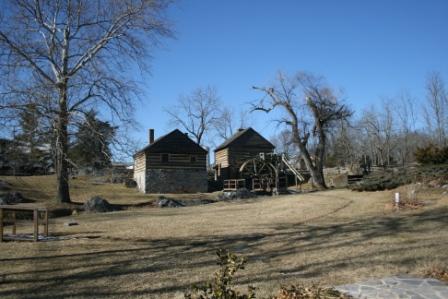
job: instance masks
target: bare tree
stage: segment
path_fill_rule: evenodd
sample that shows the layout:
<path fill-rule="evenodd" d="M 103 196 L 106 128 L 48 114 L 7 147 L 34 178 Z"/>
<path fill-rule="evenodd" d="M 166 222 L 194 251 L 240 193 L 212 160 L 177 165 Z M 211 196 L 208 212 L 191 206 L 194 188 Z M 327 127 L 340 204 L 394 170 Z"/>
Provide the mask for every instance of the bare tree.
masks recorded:
<path fill-rule="evenodd" d="M 170 109 L 166 108 L 165 110 L 169 115 L 173 124 L 181 126 L 186 131 L 193 136 L 198 144 L 202 145 L 205 136 L 213 127 L 216 121 L 219 117 L 219 98 L 216 89 L 210 86 L 203 88 L 198 88 L 194 90 L 188 95 L 183 95 L 179 97 L 177 105 L 173 108 Z"/>
<path fill-rule="evenodd" d="M 249 116 L 247 111 L 242 110 L 238 112 L 234 109 L 227 107 L 229 106 L 224 106 L 220 111 L 214 123 L 214 128 L 216 132 L 218 138 L 225 140 L 231 136 L 240 128 L 246 128 L 249 124 Z"/>
<path fill-rule="evenodd" d="M 342 120 L 335 124 L 334 133 L 330 136 L 329 141 L 327 159 L 327 166 L 332 164 L 335 166 L 348 166 L 351 170 L 357 162 L 359 157 L 357 153 L 356 146 L 357 146 L 356 142 L 355 131 L 348 121 Z"/>
<path fill-rule="evenodd" d="M 417 114 L 415 110 L 416 104 L 415 99 L 407 92 L 402 92 L 399 96 L 396 102 L 394 109 L 396 112 L 396 116 L 398 123 L 397 150 L 400 162 L 403 165 L 412 161 L 413 159 L 413 154 L 417 148 L 417 144 L 418 140 L 416 132 Z"/>
<path fill-rule="evenodd" d="M 279 72 L 276 84 L 270 87 L 253 87 L 257 90 L 261 91 L 266 95 L 259 102 L 253 105 L 253 110 L 259 110 L 268 113 L 276 109 L 283 112 L 283 117 L 277 120 L 280 123 L 284 124 L 290 129 L 293 143 L 298 147 L 315 184 L 318 188 L 323 189 L 327 188 L 325 182 L 323 171 L 326 147 L 328 135 L 336 122 L 350 117 L 352 113 L 339 99 L 331 88 L 325 84 L 323 78 L 306 73 L 299 73 L 295 76 L 289 78 Z"/>
<path fill-rule="evenodd" d="M 388 166 L 393 162 L 391 161 L 395 143 L 393 139 L 394 131 L 394 123 L 392 110 L 391 103 L 384 101 L 382 107 L 381 121 L 383 126 L 384 142 L 385 152 L 386 154 L 385 161 Z"/>
<path fill-rule="evenodd" d="M 70 202 L 68 164 L 67 158 L 69 137 L 69 131 L 74 121 L 80 118 L 93 107 L 109 110 L 114 119 L 123 123 L 132 121 L 133 102 L 137 95 L 135 82 L 129 79 L 128 71 L 136 65 L 145 71 L 150 48 L 157 43 L 159 37 L 171 35 L 163 15 L 169 1 L 160 0 L 25 0 L 4 2 L 3 8 L 6 13 L 0 17 L 0 60 L 3 76 L 11 84 L 4 84 L 7 90 L 2 93 L 2 103 L 9 109 L 16 109 L 30 102 L 36 103 L 42 113 L 48 117 L 53 128 L 56 157 L 57 187 L 57 199 L 61 202 Z"/>
<path fill-rule="evenodd" d="M 384 100 L 381 107 L 381 112 L 377 112 L 374 107 L 364 111 L 360 123 L 360 125 L 367 139 L 369 146 L 369 150 L 374 160 L 375 164 L 385 167 L 391 164 L 395 144 L 394 139 L 394 125 L 391 105 Z"/>
<path fill-rule="evenodd" d="M 427 105 L 424 106 L 425 117 L 428 128 L 429 131 L 434 132 L 435 138 L 436 143 L 441 146 L 446 145 L 447 141 L 448 121 L 448 97 L 447 92 L 445 88 L 443 80 L 440 74 L 434 71 L 428 78 L 426 83 L 427 95 Z"/>
<path fill-rule="evenodd" d="M 271 137 L 271 141 L 275 146 L 275 148 L 276 152 L 280 153 L 285 154 L 288 159 L 296 158 L 297 160 L 298 156 L 297 148 L 295 145 L 292 140 L 291 131 L 287 129 L 284 129 L 279 132 L 273 136 Z"/>

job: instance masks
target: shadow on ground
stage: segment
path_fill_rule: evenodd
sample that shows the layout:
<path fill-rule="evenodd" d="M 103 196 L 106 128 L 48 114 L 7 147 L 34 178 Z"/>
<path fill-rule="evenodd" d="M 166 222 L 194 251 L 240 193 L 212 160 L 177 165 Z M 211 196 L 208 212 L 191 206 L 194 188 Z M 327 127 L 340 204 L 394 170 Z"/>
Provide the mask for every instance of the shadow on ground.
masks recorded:
<path fill-rule="evenodd" d="M 330 274 L 362 268 L 369 269 L 382 266 L 386 267 L 411 268 L 421 259 L 425 258 L 426 250 L 446 258 L 447 239 L 433 237 L 427 233 L 446 230 L 448 226 L 448 208 L 438 208 L 411 215 L 395 215 L 379 217 L 370 217 L 349 222 L 313 224 L 304 223 L 288 224 L 278 224 L 269 228 L 268 233 L 241 235 L 210 236 L 199 238 L 169 238 L 157 240 L 104 238 L 81 244 L 70 242 L 54 247 L 48 243 L 37 244 L 38 248 L 32 256 L 7 258 L 0 253 L 0 297 L 33 298 L 83 297 L 88 298 L 124 297 L 171 298 L 172 294 L 185 292 L 191 284 L 203 282 L 215 269 L 214 251 L 219 248 L 225 248 L 248 257 L 249 265 L 246 272 L 242 273 L 239 281 L 243 284 L 259 284 L 305 279 L 317 279 Z"/>

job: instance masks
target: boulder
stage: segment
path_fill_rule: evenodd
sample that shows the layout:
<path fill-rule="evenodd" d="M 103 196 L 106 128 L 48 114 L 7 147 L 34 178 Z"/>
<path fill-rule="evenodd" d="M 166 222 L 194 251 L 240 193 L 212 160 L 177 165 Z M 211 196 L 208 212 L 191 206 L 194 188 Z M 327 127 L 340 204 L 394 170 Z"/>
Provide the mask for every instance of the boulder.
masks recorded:
<path fill-rule="evenodd" d="M 433 180 L 429 182 L 428 181 L 428 186 L 432 188 L 440 188 L 441 186 L 440 181 L 438 180 Z"/>
<path fill-rule="evenodd" d="M 345 174 L 339 174 L 334 176 L 330 179 L 330 183 L 329 185 L 336 188 L 343 188 L 347 187 L 348 183 L 348 175 L 344 173 Z"/>
<path fill-rule="evenodd" d="M 21 203 L 25 201 L 25 199 L 21 193 L 13 191 L 14 192 L 8 192 L 1 195 L 0 196 L 0 204 L 4 205 L 8 205 Z"/>
<path fill-rule="evenodd" d="M 126 179 L 124 183 L 127 188 L 136 188 L 137 186 L 137 184 L 135 180 L 131 179 Z"/>
<path fill-rule="evenodd" d="M 107 200 L 102 198 L 98 196 L 95 196 L 90 199 L 84 203 L 84 211 L 93 213 L 97 213 L 110 212 L 115 210 L 114 206 L 110 204 Z"/>
<path fill-rule="evenodd" d="M 166 198 L 162 196 L 162 197 L 159 198 L 156 203 L 157 205 L 158 206 L 162 208 L 168 207 L 169 208 L 182 207 L 186 206 L 184 204 L 176 200 L 168 198 Z"/>
<path fill-rule="evenodd" d="M 217 197 L 221 200 L 233 200 L 242 199 L 253 198 L 257 195 L 251 192 L 246 188 L 240 188 L 235 191 L 228 191 L 224 192 Z"/>

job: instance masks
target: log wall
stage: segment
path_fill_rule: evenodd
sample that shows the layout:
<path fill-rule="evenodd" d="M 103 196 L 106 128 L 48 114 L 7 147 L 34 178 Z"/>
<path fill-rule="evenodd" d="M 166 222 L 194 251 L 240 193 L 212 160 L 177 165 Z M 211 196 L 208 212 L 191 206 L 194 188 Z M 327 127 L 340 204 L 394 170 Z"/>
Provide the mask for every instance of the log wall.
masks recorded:
<path fill-rule="evenodd" d="M 168 153 L 168 162 L 162 161 L 162 153 L 148 153 L 146 161 L 146 168 L 149 169 L 202 169 L 206 170 L 206 155 L 202 155 L 194 154 L 196 155 L 186 154 L 174 154 Z"/>

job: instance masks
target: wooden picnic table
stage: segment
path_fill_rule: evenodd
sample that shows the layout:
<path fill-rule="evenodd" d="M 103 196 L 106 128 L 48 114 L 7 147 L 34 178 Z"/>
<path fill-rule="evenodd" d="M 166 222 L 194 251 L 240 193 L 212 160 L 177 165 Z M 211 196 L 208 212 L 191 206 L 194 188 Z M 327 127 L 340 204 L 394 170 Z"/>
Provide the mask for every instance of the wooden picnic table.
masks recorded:
<path fill-rule="evenodd" d="M 0 242 L 4 241 L 4 216 L 6 211 L 11 212 L 12 220 L 13 224 L 12 229 L 12 235 L 16 235 L 16 212 L 33 212 L 33 224 L 34 228 L 33 237 L 34 241 L 37 242 L 39 233 L 39 213 L 43 214 L 44 236 L 48 236 L 48 209 L 46 208 L 28 204 L 18 204 L 14 205 L 0 205 Z"/>

